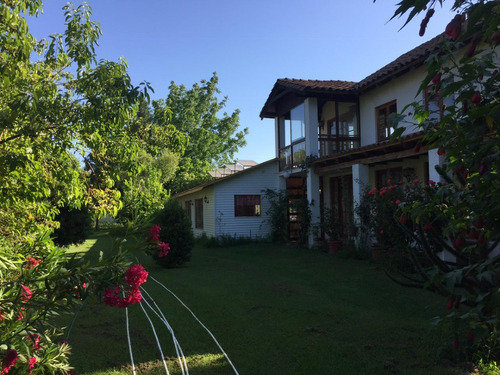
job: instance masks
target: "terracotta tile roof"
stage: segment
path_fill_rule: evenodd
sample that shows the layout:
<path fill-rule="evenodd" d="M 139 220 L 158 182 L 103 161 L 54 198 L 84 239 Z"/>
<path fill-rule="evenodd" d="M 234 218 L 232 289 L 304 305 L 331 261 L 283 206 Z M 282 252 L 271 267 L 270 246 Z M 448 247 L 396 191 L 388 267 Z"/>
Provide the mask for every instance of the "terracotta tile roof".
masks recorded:
<path fill-rule="evenodd" d="M 355 89 L 361 92 L 365 91 L 377 84 L 386 80 L 397 76 L 406 72 L 413 67 L 423 64 L 429 55 L 436 50 L 439 45 L 447 36 L 443 33 L 409 51 L 398 58 L 356 84 Z"/>
<path fill-rule="evenodd" d="M 277 80 L 269 96 L 260 113 L 260 118 L 269 117 L 274 117 L 272 106 L 275 101 L 282 96 L 284 92 L 294 93 L 299 95 L 308 96 L 312 96 L 320 94 L 347 94 L 358 95 L 369 90 L 377 85 L 399 76 L 411 69 L 422 65 L 430 54 L 438 48 L 440 42 L 447 36 L 443 33 L 409 51 L 383 67 L 359 82 L 332 80 L 317 80 L 295 79 L 285 78 Z"/>
<path fill-rule="evenodd" d="M 314 91 L 321 92 L 329 92 L 350 91 L 356 84 L 356 82 L 335 80 L 315 80 L 295 79 L 285 78 L 283 79 L 278 79 L 276 83 L 283 87 L 285 87 L 295 91 L 305 92 L 309 93 Z"/>

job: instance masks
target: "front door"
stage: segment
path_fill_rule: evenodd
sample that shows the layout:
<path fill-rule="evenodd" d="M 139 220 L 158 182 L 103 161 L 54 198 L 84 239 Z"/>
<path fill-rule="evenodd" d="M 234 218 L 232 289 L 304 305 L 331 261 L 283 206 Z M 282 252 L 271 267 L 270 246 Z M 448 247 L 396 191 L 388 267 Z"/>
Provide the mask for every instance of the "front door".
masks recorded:
<path fill-rule="evenodd" d="M 331 208 L 336 210 L 338 214 L 338 219 L 344 234 L 344 236 L 347 235 L 353 221 L 353 189 L 352 174 L 336 177 L 330 178 L 330 194 Z"/>

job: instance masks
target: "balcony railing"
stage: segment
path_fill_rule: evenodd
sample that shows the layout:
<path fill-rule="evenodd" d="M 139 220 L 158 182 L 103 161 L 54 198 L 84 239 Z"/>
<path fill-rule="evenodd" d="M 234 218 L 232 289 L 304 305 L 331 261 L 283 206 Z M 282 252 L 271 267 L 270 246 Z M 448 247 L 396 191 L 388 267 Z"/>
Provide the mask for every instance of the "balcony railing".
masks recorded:
<path fill-rule="evenodd" d="M 290 170 L 294 168 L 299 168 L 301 164 L 305 162 L 306 158 L 305 139 L 293 143 L 289 146 L 280 149 L 280 170 Z"/>
<path fill-rule="evenodd" d="M 332 156 L 341 152 L 350 151 L 359 148 L 360 144 L 359 137 L 355 136 L 337 136 L 319 135 L 319 156 L 322 157 Z"/>

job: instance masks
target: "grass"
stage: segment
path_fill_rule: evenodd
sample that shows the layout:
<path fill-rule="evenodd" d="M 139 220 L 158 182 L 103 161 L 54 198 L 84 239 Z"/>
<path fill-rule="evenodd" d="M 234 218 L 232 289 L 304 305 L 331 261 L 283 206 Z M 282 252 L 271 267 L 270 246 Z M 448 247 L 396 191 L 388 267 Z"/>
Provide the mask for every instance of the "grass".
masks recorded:
<path fill-rule="evenodd" d="M 152 276 L 172 290 L 214 334 L 240 374 L 441 374 L 464 374 L 464 370 L 439 363 L 442 356 L 453 359 L 452 336 L 443 329 L 431 329 L 429 320 L 436 315 L 446 313 L 442 299 L 425 291 L 404 288 L 390 282 L 376 264 L 366 261 L 346 259 L 306 249 L 270 244 L 254 244 L 228 248 L 195 249 L 186 267 L 175 269 L 161 269 L 143 254 L 136 254 Z M 78 316 L 69 339 L 73 349 L 71 360 L 77 374 L 94 375 L 132 374 L 127 343 L 124 309 L 105 307 L 96 301 L 88 303 Z M 145 286 L 165 314 L 187 358 L 190 374 L 234 374 L 233 370 L 208 334 L 173 296 L 150 279 Z M 134 304 L 129 310 L 130 326 L 134 359 L 139 374 L 165 374 L 152 330 L 140 306 Z M 170 374 L 180 374 L 171 337 L 167 331 L 151 313 L 167 361 Z M 88 257 L 95 257 L 98 252 L 110 247 L 113 238 L 101 232 L 84 244 L 70 251 L 85 251 Z"/>

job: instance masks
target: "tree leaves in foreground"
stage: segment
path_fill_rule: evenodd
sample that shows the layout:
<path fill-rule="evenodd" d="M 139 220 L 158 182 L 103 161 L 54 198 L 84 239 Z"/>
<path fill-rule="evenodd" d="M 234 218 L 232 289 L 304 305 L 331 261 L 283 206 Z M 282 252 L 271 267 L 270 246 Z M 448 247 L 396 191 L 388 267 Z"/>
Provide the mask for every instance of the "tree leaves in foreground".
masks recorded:
<path fill-rule="evenodd" d="M 429 100 L 438 104 L 434 110 L 423 102 L 416 102 L 407 108 L 412 113 L 419 128 L 425 132 L 423 146 L 436 150 L 445 160 L 444 166 L 438 170 L 443 181 L 425 189 L 421 197 L 402 202 L 396 221 L 409 237 L 409 246 L 416 271 L 414 275 L 398 274 L 400 282 L 427 287 L 447 297 L 446 307 L 450 310 L 446 318 L 452 321 L 455 331 L 453 345 L 459 358 L 469 358 L 472 353 L 476 360 L 495 361 L 500 360 L 500 293 L 500 260 L 497 246 L 500 240 L 500 84 L 498 47 L 500 43 L 500 6 L 498 1 L 473 1 L 455 0 L 451 9 L 456 12 L 444 31 L 445 39 L 438 50 L 433 52 L 427 62 L 427 75 L 419 89 Z M 401 0 L 393 18 L 408 15 L 407 23 L 425 10 L 419 34 L 424 35 L 436 7 L 445 4 L 445 0 Z"/>
<path fill-rule="evenodd" d="M 125 165 L 130 156 L 136 154 L 138 144 L 128 130 L 137 111 L 139 101 L 148 98 L 148 85 L 133 86 L 125 62 L 96 61 L 95 50 L 100 32 L 99 25 L 90 19 L 91 9 L 85 4 L 76 8 L 69 4 L 65 6 L 66 28 L 64 35 L 52 34 L 48 40 L 36 40 L 29 32 L 26 17 L 38 15 L 42 9 L 41 1 L 33 0 L 0 1 L 0 326 L 0 352 L 1 372 L 12 374 L 51 373 L 69 373 L 67 356 L 71 349 L 62 339 L 62 331 L 54 322 L 54 317 L 64 311 L 70 311 L 84 299 L 121 280 L 127 262 L 122 252 L 115 253 L 112 259 L 99 261 L 97 265 L 91 266 L 55 247 L 49 236 L 57 224 L 55 217 L 61 207 L 78 209 L 92 201 L 105 214 L 114 208 L 101 202 L 116 193 L 111 191 L 118 172 L 110 168 L 101 168 L 103 185 L 89 185 L 72 153 L 86 154 L 91 150 L 96 160 L 108 160 Z M 67 169 L 68 163 L 76 165 Z"/>

